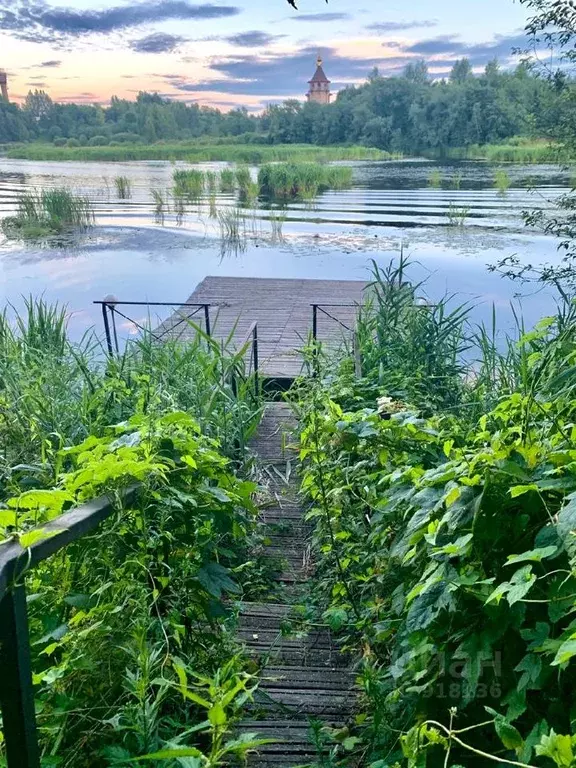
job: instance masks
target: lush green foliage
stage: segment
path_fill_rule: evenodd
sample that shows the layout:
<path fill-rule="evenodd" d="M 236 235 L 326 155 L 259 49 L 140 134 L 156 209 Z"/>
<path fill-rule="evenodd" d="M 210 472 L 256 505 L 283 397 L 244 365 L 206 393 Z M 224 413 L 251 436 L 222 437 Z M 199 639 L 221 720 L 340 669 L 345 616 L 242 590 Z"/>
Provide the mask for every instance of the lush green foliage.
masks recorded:
<path fill-rule="evenodd" d="M 3 233 L 9 238 L 34 238 L 61 233 L 67 230 L 89 227 L 93 223 L 94 215 L 88 200 L 79 196 L 75 195 L 65 188 L 43 190 L 39 192 L 25 192 L 18 199 L 18 210 L 16 216 L 3 218 L 1 223 Z"/>
<path fill-rule="evenodd" d="M 261 166 L 258 176 L 258 183 L 262 194 L 275 198 L 287 199 L 292 198 L 313 198 L 321 191 L 329 189 L 339 189 L 351 186 L 353 173 L 352 168 L 345 166 L 328 166 L 315 163 L 281 163 Z"/>
<path fill-rule="evenodd" d="M 167 100 L 156 94 L 140 93 L 134 102 L 113 97 L 109 107 L 54 103 L 44 91 L 30 92 L 22 108 L 12 104 L 0 103 L 0 134 L 5 142 L 53 141 L 53 146 L 30 146 L 16 149 L 14 155 L 34 159 L 220 159 L 252 163 L 266 149 L 263 144 L 316 144 L 321 146 L 350 143 L 380 148 L 393 153 L 436 152 L 445 149 L 497 143 L 514 136 L 547 136 L 555 126 L 571 122 L 566 95 L 573 88 L 569 80 L 551 82 L 534 76 L 525 65 L 512 72 L 502 70 L 492 61 L 481 76 L 475 77 L 467 60 L 456 62 L 448 80 L 432 81 L 424 61 L 408 66 L 402 76 L 382 77 L 375 69 L 362 86 L 343 89 L 329 106 L 292 100 L 268 107 L 259 117 L 241 108 L 224 113 L 214 109 Z M 214 143 L 223 138 L 230 144 L 239 141 L 252 147 L 208 147 L 180 145 L 176 142 L 205 139 Z"/>
<path fill-rule="evenodd" d="M 356 341 L 356 360 L 344 357 L 340 365 L 314 357 L 320 375 L 301 387 L 299 405 L 304 423 L 300 455 L 306 467 L 303 487 L 314 503 L 308 517 L 315 522 L 315 547 L 320 561 L 314 593 L 328 623 L 343 634 L 356 654 L 364 704 L 355 724 L 360 762 L 380 768 L 393 765 L 428 766 L 517 761 L 523 764 L 573 766 L 574 621 L 576 585 L 574 443 L 576 310 L 572 304 L 499 352 L 488 329 L 470 329 L 464 307 L 429 306 L 415 300 L 419 291 L 407 283 L 402 267 L 376 275 L 374 300 L 364 311 Z"/>
<path fill-rule="evenodd" d="M 283 145 L 217 144 L 183 142 L 181 143 L 166 143 L 104 147 L 60 147 L 47 144 L 23 144 L 7 150 L 8 157 L 33 160 L 120 161 L 157 160 L 201 162 L 225 161 L 257 165 L 266 162 L 305 161 L 325 162 L 337 160 L 349 160 L 388 159 L 392 156 L 381 150 L 357 146 L 318 147 L 313 145 Z"/>
<path fill-rule="evenodd" d="M 234 475 L 245 444 L 259 417 L 259 403 L 251 380 L 243 374 L 243 352 L 233 353 L 200 334 L 185 345 L 174 342 L 160 344 L 147 337 L 132 343 L 122 357 L 104 362 L 99 342 L 90 334 L 80 345 L 68 342 L 65 310 L 30 300 L 25 315 L 10 321 L 6 312 L 0 321 L 0 438 L 2 442 L 0 536 L 5 540 L 16 535 L 24 548 L 41 538 L 44 524 L 68 509 L 102 494 L 109 494 L 116 512 L 94 535 L 84 537 L 29 573 L 27 580 L 38 713 L 44 766 L 106 766 L 145 754 L 153 763 L 196 758 L 195 765 L 214 766 L 259 745 L 254 733 L 231 739 L 230 732 L 244 702 L 250 698 L 256 682 L 245 671 L 228 629 L 230 609 L 221 602 L 225 595 L 257 595 L 262 586 L 262 569 L 248 554 L 257 532 L 251 497 L 257 485 Z M 137 495 L 126 497 L 122 491 L 138 482 Z"/>

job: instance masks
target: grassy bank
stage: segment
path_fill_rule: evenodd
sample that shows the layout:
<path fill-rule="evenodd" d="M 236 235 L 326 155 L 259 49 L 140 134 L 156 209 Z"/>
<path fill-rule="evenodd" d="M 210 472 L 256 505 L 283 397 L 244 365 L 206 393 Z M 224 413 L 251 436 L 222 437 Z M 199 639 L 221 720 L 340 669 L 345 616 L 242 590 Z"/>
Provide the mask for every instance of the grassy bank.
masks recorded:
<path fill-rule="evenodd" d="M 526 334 L 520 321 L 515 337 L 497 340 L 496 326 L 475 328 L 469 321 L 469 307 L 443 302 L 424 306 L 418 299 L 423 287 L 409 285 L 404 263 L 375 273 L 371 303 L 360 313 L 354 353 L 310 355 L 318 375 L 303 381 L 296 399 L 302 426 L 303 490 L 309 495 L 315 569 L 312 593 L 301 613 L 321 610 L 323 619 L 340 634 L 347 649 L 354 649 L 361 697 L 355 724 L 346 734 L 348 745 L 334 737 L 331 765 L 410 768 L 483 765 L 574 766 L 574 685 L 576 681 L 576 644 L 573 637 L 576 588 L 574 429 L 576 414 L 576 309 L 568 302 Z"/>
<path fill-rule="evenodd" d="M 446 153 L 448 157 L 455 159 L 483 160 L 494 163 L 525 163 L 530 164 L 564 162 L 570 162 L 576 160 L 569 151 L 560 145 L 552 143 L 546 140 L 531 140 L 520 138 L 512 138 L 507 142 L 500 144 L 472 145 L 466 148 L 450 150 Z"/>
<path fill-rule="evenodd" d="M 24 548 L 28 531 L 105 492 L 114 500 L 115 514 L 96 530 L 28 572 L 30 634 L 41 752 L 51 758 L 42 765 L 87 768 L 131 763 L 131 758 L 171 747 L 187 748 L 204 768 L 222 766 L 226 754 L 241 762 L 249 736 L 235 733 L 233 745 L 225 743 L 257 681 L 246 670 L 233 638 L 232 605 L 224 596 L 258 597 L 263 575 L 251 554 L 257 533 L 256 515 L 251 497 L 257 486 L 242 476 L 242 448 L 258 421 L 260 409 L 251 380 L 243 376 L 243 356 L 205 338 L 159 344 L 144 335 L 117 359 L 106 360 L 94 335 L 74 344 L 67 338 L 65 309 L 30 300 L 24 313 L 11 320 L 0 312 L 0 441 L 0 542 L 19 536 Z M 139 482 L 139 494 L 123 501 L 120 492 Z M 0 725 L 0 765 L 5 765 L 5 746 Z M 147 761 L 146 765 L 184 765 L 177 760 L 165 763 Z"/>
<path fill-rule="evenodd" d="M 187 143 L 144 145 L 132 144 L 117 146 L 77 147 L 59 147 L 49 144 L 30 144 L 20 145 L 9 150 L 6 156 L 16 159 L 58 161 L 135 161 L 158 160 L 171 161 L 182 160 L 194 162 L 223 161 L 256 164 L 281 161 L 309 161 L 324 162 L 340 160 L 382 160 L 393 158 L 389 153 L 376 149 L 359 146 L 347 146 L 321 147 L 313 145 L 208 145 Z"/>

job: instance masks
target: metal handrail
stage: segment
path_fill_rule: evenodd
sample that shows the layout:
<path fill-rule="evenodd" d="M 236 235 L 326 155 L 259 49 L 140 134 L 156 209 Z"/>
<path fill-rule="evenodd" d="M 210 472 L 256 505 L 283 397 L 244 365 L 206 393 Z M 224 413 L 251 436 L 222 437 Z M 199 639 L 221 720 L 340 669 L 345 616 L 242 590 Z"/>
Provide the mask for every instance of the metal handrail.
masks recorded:
<path fill-rule="evenodd" d="M 40 768 L 40 758 L 37 735 L 25 583 L 24 576 L 32 568 L 96 528 L 116 511 L 111 497 L 103 496 L 78 507 L 33 530 L 40 532 L 42 537 L 27 548 L 23 548 L 16 538 L 0 546 L 0 663 L 2 671 L 2 684 L 0 688 L 0 705 L 2 716 L 8 768 Z M 140 486 L 131 486 L 122 495 L 123 500 L 131 501 L 136 494 Z"/>
<path fill-rule="evenodd" d="M 116 322 L 116 314 L 132 323 L 138 328 L 159 341 L 176 327 L 191 319 L 203 309 L 206 336 L 211 338 L 210 303 L 155 302 L 121 301 L 114 299 L 92 301 L 96 305 L 101 306 L 107 349 L 110 357 L 114 356 L 114 348 L 119 355 L 119 347 Z M 193 313 L 183 318 L 159 335 L 150 330 L 117 309 L 118 305 L 127 306 L 169 306 L 181 308 L 187 307 L 195 308 Z"/>
<path fill-rule="evenodd" d="M 358 303 L 336 303 L 332 304 L 326 303 L 311 303 L 312 311 L 312 334 L 314 343 L 318 340 L 318 311 L 320 311 L 338 323 L 347 330 L 352 332 L 354 330 L 325 310 L 324 308 L 351 307 L 358 307 Z"/>

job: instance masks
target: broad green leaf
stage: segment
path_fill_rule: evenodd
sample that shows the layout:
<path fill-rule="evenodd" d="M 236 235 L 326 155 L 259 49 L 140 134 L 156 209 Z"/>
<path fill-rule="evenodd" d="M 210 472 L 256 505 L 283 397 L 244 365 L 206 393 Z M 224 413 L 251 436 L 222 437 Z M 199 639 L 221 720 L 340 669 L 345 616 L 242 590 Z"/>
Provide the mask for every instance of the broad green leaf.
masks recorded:
<path fill-rule="evenodd" d="M 538 484 L 529 484 L 527 485 L 517 485 L 510 488 L 510 494 L 512 498 L 516 498 L 522 495 L 532 491 L 538 491 Z"/>
<path fill-rule="evenodd" d="M 570 661 L 570 659 L 576 655 L 576 638 L 570 638 L 563 643 L 558 650 L 556 655 L 551 665 L 560 665 Z"/>
<path fill-rule="evenodd" d="M 558 548 L 555 546 L 549 546 L 531 550 L 519 555 L 510 555 L 507 559 L 506 565 L 527 561 L 540 562 L 544 559 L 553 555 L 557 552 Z"/>
<path fill-rule="evenodd" d="M 44 540 L 46 540 L 56 535 L 56 531 L 48 531 L 45 529 L 35 529 L 20 535 L 19 538 L 19 542 L 22 548 L 26 549 Z"/>
<path fill-rule="evenodd" d="M 226 724 L 228 719 L 225 711 L 221 703 L 217 702 L 211 706 L 207 713 L 208 719 L 213 727 L 221 727 Z"/>
<path fill-rule="evenodd" d="M 446 507 L 450 507 L 461 495 L 461 489 L 457 486 L 453 487 L 448 493 L 445 498 L 445 503 Z"/>
<path fill-rule="evenodd" d="M 222 592 L 237 593 L 241 591 L 239 586 L 231 578 L 227 569 L 218 563 L 212 562 L 204 566 L 198 573 L 197 579 L 203 587 L 212 595 L 217 598 L 221 598 Z"/>
<path fill-rule="evenodd" d="M 515 572 L 511 579 L 510 587 L 507 593 L 507 599 L 510 605 L 512 605 L 525 597 L 536 581 L 536 577 L 532 572 L 532 565 L 527 565 Z"/>
<path fill-rule="evenodd" d="M 558 515 L 556 528 L 559 536 L 563 543 L 569 555 L 572 557 L 576 556 L 576 493 L 570 494 L 568 503 L 563 507 Z"/>
<path fill-rule="evenodd" d="M 548 757 L 560 768 L 572 768 L 574 759 L 571 738 L 569 735 L 556 734 L 552 728 L 549 735 L 542 736 L 540 743 L 536 745 L 535 751 L 537 756 Z"/>
<path fill-rule="evenodd" d="M 139 762 L 147 760 L 171 760 L 183 757 L 196 757 L 201 759 L 203 763 L 207 761 L 206 756 L 199 750 L 193 747 L 184 747 L 180 748 L 173 748 L 161 750 L 138 757 L 133 757 L 125 762 Z"/>
<path fill-rule="evenodd" d="M 0 509 L 0 527 L 15 527 L 17 524 L 17 519 L 18 515 L 15 510 Z"/>

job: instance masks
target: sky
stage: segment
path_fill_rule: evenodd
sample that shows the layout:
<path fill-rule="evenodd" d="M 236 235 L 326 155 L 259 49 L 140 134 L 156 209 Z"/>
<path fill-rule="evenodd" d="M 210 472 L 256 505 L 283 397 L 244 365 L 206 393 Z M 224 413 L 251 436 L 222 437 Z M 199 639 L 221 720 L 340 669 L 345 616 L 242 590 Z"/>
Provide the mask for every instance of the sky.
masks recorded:
<path fill-rule="evenodd" d="M 113 95 L 133 100 L 140 90 L 154 91 L 173 99 L 227 109 L 245 105 L 252 112 L 288 98 L 303 99 L 319 52 L 334 91 L 364 80 L 375 65 L 384 75 L 399 73 L 410 62 L 425 58 L 434 77 L 446 74 L 456 59 L 467 56 L 478 71 L 496 56 L 504 67 L 514 65 L 513 49 L 525 46 L 526 9 L 513 0 L 328 0 L 299 0 L 297 11 L 284 0 L 138 0 L 0 0 L 0 67 L 8 71 L 10 98 L 21 102 L 30 89 L 45 89 L 55 101 L 107 104 Z"/>

